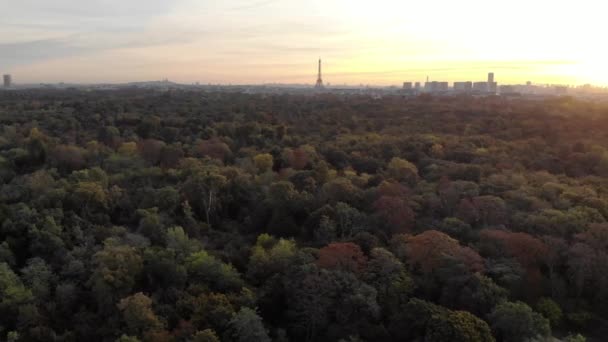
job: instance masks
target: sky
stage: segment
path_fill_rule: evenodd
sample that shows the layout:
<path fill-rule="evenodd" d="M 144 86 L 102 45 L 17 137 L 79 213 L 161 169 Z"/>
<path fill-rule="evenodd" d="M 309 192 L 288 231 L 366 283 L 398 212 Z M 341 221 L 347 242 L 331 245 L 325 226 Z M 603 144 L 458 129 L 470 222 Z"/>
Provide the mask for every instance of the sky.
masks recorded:
<path fill-rule="evenodd" d="M 144 81 L 167 79 L 177 82 L 208 84 L 315 83 L 318 57 L 323 59 L 324 81 L 334 85 L 348 84 L 397 85 L 405 81 L 425 81 L 427 76 L 432 80 L 453 82 L 484 80 L 488 72 L 494 72 L 499 83 L 591 84 L 608 85 L 608 47 L 606 43 L 604 18 L 608 5 L 602 0 L 433 0 L 220 0 L 0 0 L 0 73 L 11 73 L 16 83 L 66 82 L 89 83 Z"/>

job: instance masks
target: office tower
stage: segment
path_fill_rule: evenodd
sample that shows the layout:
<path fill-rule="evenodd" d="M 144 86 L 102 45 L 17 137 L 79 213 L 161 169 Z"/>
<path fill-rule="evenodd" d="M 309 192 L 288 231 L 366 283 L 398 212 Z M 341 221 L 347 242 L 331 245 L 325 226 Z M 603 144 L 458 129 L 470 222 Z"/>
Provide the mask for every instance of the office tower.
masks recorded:
<path fill-rule="evenodd" d="M 492 94 L 496 94 L 497 92 L 497 82 L 495 82 L 494 73 L 492 72 L 491 71 L 488 75 L 488 92 Z"/>
<path fill-rule="evenodd" d="M 475 92 L 482 93 L 487 93 L 489 90 L 489 83 L 487 82 L 476 82 L 474 83 L 473 84 L 473 89 Z"/>
<path fill-rule="evenodd" d="M 412 90 L 413 88 L 413 83 L 411 82 L 404 82 L 403 85 L 403 90 Z"/>
<path fill-rule="evenodd" d="M 466 82 L 455 82 L 453 87 L 455 92 L 471 92 L 473 88 L 473 86 L 472 82 L 468 81 Z"/>
<path fill-rule="evenodd" d="M 9 74 L 5 74 L 3 77 L 4 87 L 9 88 L 7 87 L 11 87 L 12 83 L 12 76 Z"/>
<path fill-rule="evenodd" d="M 449 82 L 431 81 L 425 83 L 425 87 L 424 88 L 426 92 L 434 93 L 438 93 L 447 92 L 449 89 Z"/>

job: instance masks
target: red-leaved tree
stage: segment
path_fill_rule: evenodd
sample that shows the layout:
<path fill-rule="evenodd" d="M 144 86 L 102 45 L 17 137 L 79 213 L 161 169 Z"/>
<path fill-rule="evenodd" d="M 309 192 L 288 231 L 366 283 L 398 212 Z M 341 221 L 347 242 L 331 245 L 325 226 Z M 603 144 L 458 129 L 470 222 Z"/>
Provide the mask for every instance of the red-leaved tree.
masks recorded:
<path fill-rule="evenodd" d="M 347 271 L 357 273 L 363 270 L 366 266 L 367 260 L 360 247 L 356 244 L 348 242 L 350 243 L 332 243 L 327 246 L 320 249 L 317 264 L 320 267 L 328 269 L 333 269 Z"/>

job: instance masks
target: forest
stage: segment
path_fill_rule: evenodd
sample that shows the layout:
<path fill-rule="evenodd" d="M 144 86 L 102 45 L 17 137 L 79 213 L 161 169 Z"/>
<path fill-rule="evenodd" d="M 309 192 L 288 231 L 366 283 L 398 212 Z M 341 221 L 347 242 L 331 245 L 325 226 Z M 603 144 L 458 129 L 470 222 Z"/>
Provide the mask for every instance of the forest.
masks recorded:
<path fill-rule="evenodd" d="M 608 334 L 608 105 L 568 97 L 542 98 L 395 96 L 375 99 L 368 96 L 257 94 L 189 90 L 161 91 L 127 88 L 119 90 L 28 90 L 0 92 L 0 341 L 233 342 L 339 341 L 344 342 L 431 341 L 602 341 Z"/>

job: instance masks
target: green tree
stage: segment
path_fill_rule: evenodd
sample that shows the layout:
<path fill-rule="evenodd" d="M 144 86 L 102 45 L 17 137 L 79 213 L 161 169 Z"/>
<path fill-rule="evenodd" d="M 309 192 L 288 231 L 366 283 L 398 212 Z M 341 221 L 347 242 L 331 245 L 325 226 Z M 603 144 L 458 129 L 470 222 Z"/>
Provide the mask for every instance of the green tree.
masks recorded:
<path fill-rule="evenodd" d="M 536 304 L 535 309 L 547 319 L 549 320 L 553 328 L 558 327 L 561 321 L 563 315 L 562 311 L 560 307 L 556 302 L 549 298 L 541 298 Z"/>
<path fill-rule="evenodd" d="M 189 276 L 192 281 L 200 282 L 208 286 L 213 290 L 222 291 L 239 290 L 243 285 L 239 272 L 231 265 L 222 262 L 205 251 L 199 251 L 189 256 L 186 260 L 186 266 Z"/>
<path fill-rule="evenodd" d="M 45 261 L 39 258 L 29 259 L 26 267 L 21 270 L 23 281 L 27 287 L 31 289 L 38 301 L 43 302 L 48 301 L 55 278 L 51 268 L 47 265 Z"/>
<path fill-rule="evenodd" d="M 465 311 L 455 311 L 442 315 L 433 315 L 428 325 L 425 341 L 434 342 L 450 341 L 459 342 L 493 342 L 495 340 L 491 333 L 490 327 L 481 319 Z"/>
<path fill-rule="evenodd" d="M 17 342 L 19 341 L 21 336 L 20 335 L 17 331 L 9 331 L 7 335 L 7 342 Z"/>
<path fill-rule="evenodd" d="M 83 181 L 76 184 L 73 191 L 74 201 L 83 211 L 87 215 L 91 215 L 94 211 L 107 209 L 109 204 L 107 191 L 101 184 L 96 182 Z"/>
<path fill-rule="evenodd" d="M 133 157 L 137 155 L 137 143 L 135 142 L 124 142 L 119 146 L 118 151 L 118 153 L 123 156 L 129 157 Z"/>
<path fill-rule="evenodd" d="M 338 202 L 335 207 L 336 214 L 335 219 L 338 238 L 343 239 L 349 239 L 353 237 L 359 231 L 363 230 L 364 222 L 365 217 L 356 209 L 347 204 L 342 202 Z"/>
<path fill-rule="evenodd" d="M 119 143 L 120 139 L 120 132 L 118 128 L 113 126 L 106 126 L 98 129 L 97 139 L 102 142 L 106 145 L 113 148 L 117 147 Z"/>
<path fill-rule="evenodd" d="M 244 307 L 235 314 L 229 323 L 228 335 L 231 341 L 240 342 L 248 342 L 252 341 L 267 342 L 271 341 L 265 328 L 262 320 L 256 312 L 250 308 Z"/>
<path fill-rule="evenodd" d="M 273 164 L 273 157 L 271 154 L 265 153 L 267 154 L 259 154 L 257 155 L 253 158 L 255 166 L 257 169 L 259 173 L 264 173 L 272 170 Z"/>
<path fill-rule="evenodd" d="M 403 181 L 409 184 L 415 184 L 418 178 L 418 170 L 416 166 L 412 163 L 404 159 L 395 157 L 397 158 L 392 158 L 387 167 L 387 172 L 390 177 L 398 181 Z"/>
<path fill-rule="evenodd" d="M 375 248 L 371 251 L 369 260 L 365 272 L 362 276 L 366 283 L 372 285 L 376 290 L 378 294 L 378 301 L 386 311 L 396 310 L 407 302 L 415 287 L 414 281 L 406 270 L 404 264 L 400 261 L 390 252 L 382 248 Z"/>
<path fill-rule="evenodd" d="M 566 337 L 563 341 L 566 342 L 586 342 L 587 340 L 584 336 L 580 334 L 575 334 L 577 335 L 570 335 Z"/>
<path fill-rule="evenodd" d="M 196 332 L 190 341 L 195 342 L 220 342 L 220 340 L 215 331 L 210 329 L 204 329 L 206 330 Z"/>
<path fill-rule="evenodd" d="M 444 282 L 442 290 L 440 303 L 451 308 L 456 308 L 468 311 L 483 318 L 492 311 L 496 305 L 507 300 L 509 294 L 507 290 L 499 286 L 491 279 L 478 273 L 470 274 L 458 267 L 455 267 L 444 275 L 440 276 L 448 278 L 441 280 Z M 441 269 L 437 273 L 443 273 Z"/>
<path fill-rule="evenodd" d="M 375 289 L 359 280 L 351 273 L 321 269 L 313 265 L 308 264 L 294 269 L 285 277 L 286 301 L 288 303 L 287 314 L 290 329 L 293 335 L 305 341 L 315 341 L 324 330 L 331 324 L 335 333 L 342 336 L 355 335 L 361 327 L 368 322 L 378 319 L 380 311 L 376 298 L 377 294 Z"/>
<path fill-rule="evenodd" d="M 188 255 L 200 249 L 200 246 L 197 240 L 191 239 L 189 237 L 181 226 L 175 226 L 168 229 L 166 235 L 166 244 L 167 248 L 175 251 L 181 255 Z"/>
<path fill-rule="evenodd" d="M 224 176 L 213 171 L 206 170 L 202 172 L 198 172 L 189 178 L 184 184 L 182 188 L 182 191 L 185 195 L 189 203 L 195 206 L 202 214 L 205 218 L 207 223 L 210 224 L 212 215 L 217 209 L 221 207 L 220 197 L 220 193 L 227 183 L 228 179 Z"/>
<path fill-rule="evenodd" d="M 137 214 L 141 217 L 139 223 L 138 232 L 149 239 L 153 245 L 161 245 L 165 243 L 166 239 L 167 231 L 161 220 L 161 217 L 158 212 L 158 208 L 153 208 L 149 209 L 141 209 L 137 210 Z"/>
<path fill-rule="evenodd" d="M 505 302 L 498 305 L 489 316 L 489 320 L 491 324 L 492 329 L 498 338 L 504 341 L 522 341 L 539 337 L 548 337 L 551 333 L 550 322 L 540 314 L 535 312 L 526 304 L 522 302 Z"/>
<path fill-rule="evenodd" d="M 225 294 L 217 293 L 210 293 L 208 294 L 201 294 L 196 298 L 192 316 L 192 322 L 196 327 L 201 328 L 211 327 L 219 331 L 224 331 L 227 327 L 231 319 L 235 313 L 235 309 L 233 305 Z"/>
<path fill-rule="evenodd" d="M 389 331 L 393 340 L 403 340 L 407 341 L 414 340 L 423 340 L 427 333 L 427 328 L 432 317 L 446 315 L 447 309 L 435 304 L 416 298 L 411 298 L 406 304 L 401 306 L 392 316 L 389 316 Z"/>
<path fill-rule="evenodd" d="M 11 269 L 6 263 L 0 263 L 0 317 L 3 318 L 1 323 L 4 328 L 13 328 L 21 311 L 29 307 L 29 305 L 34 299 L 31 291 L 24 286 L 20 278 Z"/>
<path fill-rule="evenodd" d="M 170 249 L 163 249 L 157 247 L 144 250 L 144 273 L 146 276 L 149 289 L 159 289 L 169 292 L 182 287 L 187 283 L 187 272 L 186 267 L 182 264 L 183 260 L 182 254 Z"/>
<path fill-rule="evenodd" d="M 118 309 L 122 312 L 123 319 L 127 327 L 129 333 L 138 336 L 142 336 L 145 332 L 161 329 L 163 325 L 152 309 L 152 300 L 147 296 L 140 292 L 122 299 L 117 305 Z"/>
<path fill-rule="evenodd" d="M 135 286 L 139 276 L 143 268 L 143 261 L 141 257 L 134 248 L 127 246 L 114 245 L 108 241 L 101 251 L 97 252 L 93 257 L 94 269 L 89 281 L 91 288 L 97 299 L 99 305 L 103 308 L 107 309 L 112 306 L 121 298 L 123 298 L 130 293 Z"/>
<path fill-rule="evenodd" d="M 261 283 L 270 276 L 274 275 L 278 273 L 282 273 L 290 266 L 297 251 L 295 241 L 282 239 L 278 240 L 267 234 L 263 234 L 258 237 L 255 245 L 253 246 L 249 262 L 247 275 L 257 283 Z"/>

